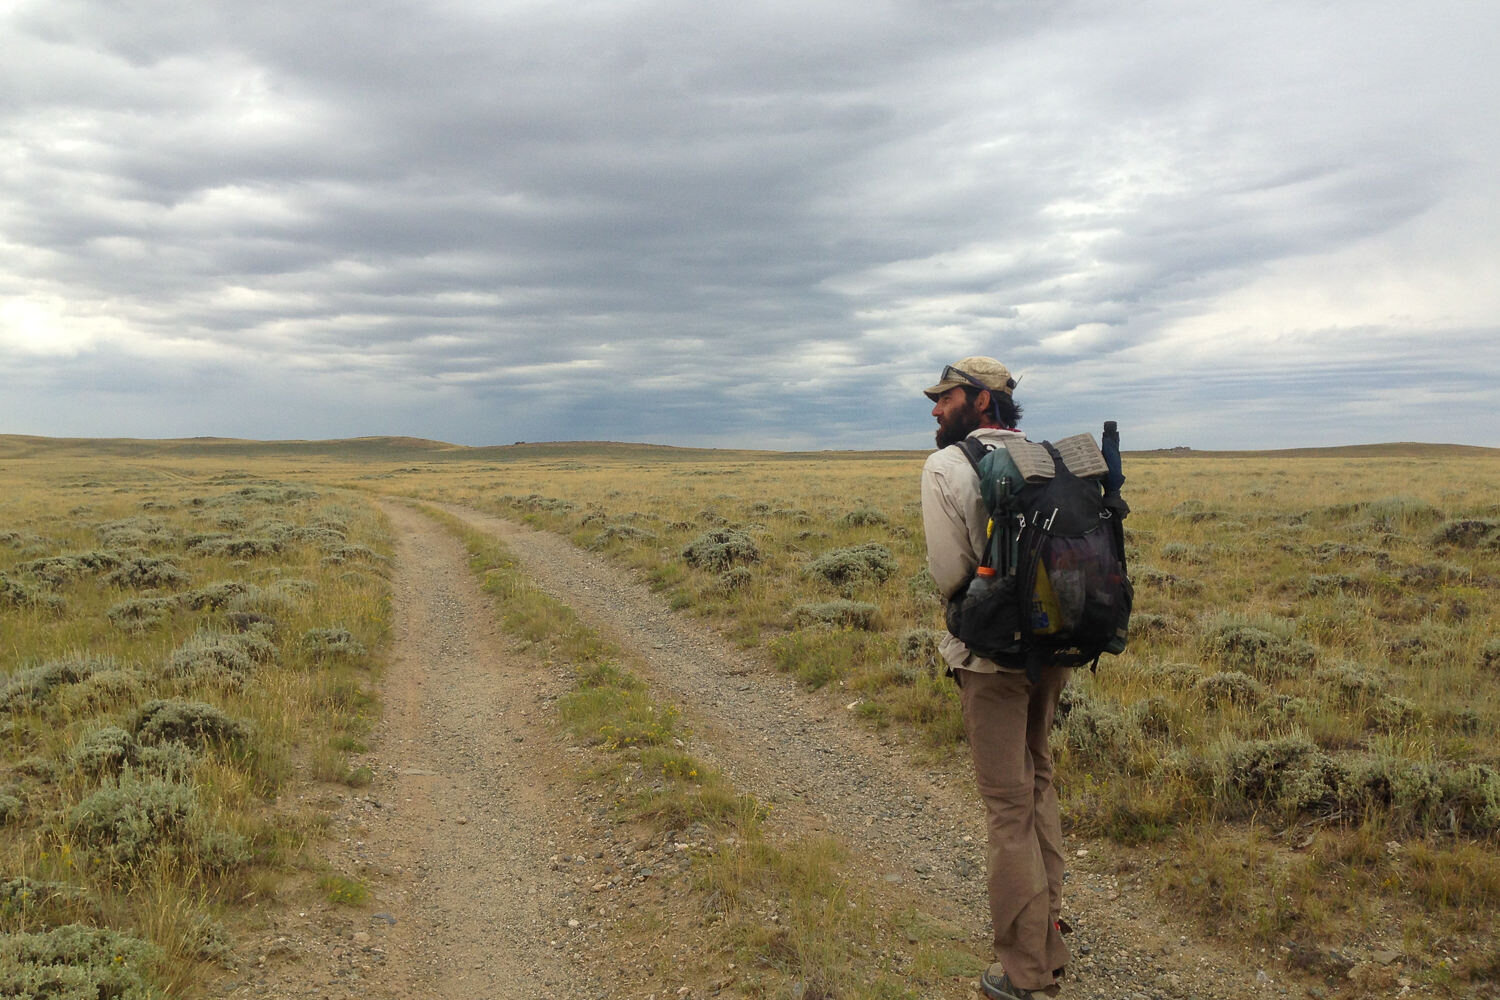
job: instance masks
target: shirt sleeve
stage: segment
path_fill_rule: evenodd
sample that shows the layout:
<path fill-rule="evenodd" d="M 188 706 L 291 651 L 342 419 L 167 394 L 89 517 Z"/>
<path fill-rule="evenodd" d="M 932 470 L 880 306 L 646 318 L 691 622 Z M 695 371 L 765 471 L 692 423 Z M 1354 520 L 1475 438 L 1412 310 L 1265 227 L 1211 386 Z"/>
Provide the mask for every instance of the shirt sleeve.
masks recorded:
<path fill-rule="evenodd" d="M 924 467 L 921 486 L 922 515 L 928 556 L 928 569 L 945 599 L 949 598 L 969 580 L 978 564 L 979 557 L 973 546 L 970 522 L 974 515 L 973 504 L 965 494 L 974 493 L 973 500 L 977 500 L 977 489 L 964 490 L 949 481 L 949 475 L 932 456 Z"/>

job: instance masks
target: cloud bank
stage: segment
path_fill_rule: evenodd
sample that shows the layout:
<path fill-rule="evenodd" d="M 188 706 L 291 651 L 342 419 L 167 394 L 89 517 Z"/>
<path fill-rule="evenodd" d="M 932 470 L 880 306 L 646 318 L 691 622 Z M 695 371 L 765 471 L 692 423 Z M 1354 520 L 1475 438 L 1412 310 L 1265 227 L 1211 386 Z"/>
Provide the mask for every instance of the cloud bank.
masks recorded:
<path fill-rule="evenodd" d="M 961 355 L 992 353 L 1021 374 L 1027 428 L 1049 437 L 1117 418 L 1130 446 L 1273 447 L 1417 439 L 1500 445 L 1500 326 L 1497 80 L 1488 40 L 1500 35 L 1500 10 L 1468 3 L 1271 3 L 1227 10 L 1186 3 L 906 2 L 726 5 L 681 2 L 284 4 L 30 1 L 0 6 L 0 379 L 0 431 L 77 436 L 313 438 L 392 433 L 476 444 L 575 438 L 774 448 L 924 447 L 932 435 L 921 388 Z"/>

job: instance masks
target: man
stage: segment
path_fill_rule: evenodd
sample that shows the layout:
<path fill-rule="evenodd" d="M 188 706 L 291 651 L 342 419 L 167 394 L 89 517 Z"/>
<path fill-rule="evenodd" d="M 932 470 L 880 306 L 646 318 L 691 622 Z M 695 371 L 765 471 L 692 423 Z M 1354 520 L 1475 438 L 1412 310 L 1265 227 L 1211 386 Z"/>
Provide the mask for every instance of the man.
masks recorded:
<path fill-rule="evenodd" d="M 1057 996 L 1059 978 L 1070 956 L 1059 929 L 1064 860 L 1061 847 L 1061 829 L 1048 738 L 1059 696 L 1072 671 L 1049 667 L 1034 684 L 1023 671 L 1006 669 L 971 652 L 956 636 L 946 634 L 939 647 L 960 688 L 960 700 L 978 788 L 986 808 L 988 832 L 988 891 L 994 931 L 994 962 L 981 977 L 981 990 L 994 1000 L 1032 1000 L 1034 995 Z M 934 404 L 937 450 L 925 461 L 920 485 L 929 569 L 945 599 L 961 596 L 984 554 L 988 519 L 975 470 L 957 443 L 971 436 L 1001 449 L 1006 436 L 1022 436 L 1015 428 L 1022 410 L 1011 397 L 1016 383 L 1002 363 L 988 357 L 969 357 L 944 368 L 939 382 L 924 391 Z"/>

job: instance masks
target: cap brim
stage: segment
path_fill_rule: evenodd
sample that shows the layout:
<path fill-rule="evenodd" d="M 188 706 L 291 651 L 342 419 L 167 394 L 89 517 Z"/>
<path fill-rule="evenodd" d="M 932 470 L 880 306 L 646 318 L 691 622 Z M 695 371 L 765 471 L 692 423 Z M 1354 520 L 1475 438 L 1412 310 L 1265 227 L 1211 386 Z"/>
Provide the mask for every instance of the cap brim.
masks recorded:
<path fill-rule="evenodd" d="M 946 380 L 924 390 L 924 395 L 935 402 L 939 397 L 953 388 L 968 384 L 959 380 Z"/>

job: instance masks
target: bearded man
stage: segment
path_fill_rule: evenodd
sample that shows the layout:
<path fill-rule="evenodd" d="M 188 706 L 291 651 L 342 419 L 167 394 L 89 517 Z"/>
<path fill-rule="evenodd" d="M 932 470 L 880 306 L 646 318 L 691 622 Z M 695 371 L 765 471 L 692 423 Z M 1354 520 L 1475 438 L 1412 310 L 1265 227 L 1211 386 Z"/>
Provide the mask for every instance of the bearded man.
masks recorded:
<path fill-rule="evenodd" d="M 987 811 L 988 891 L 993 927 L 993 963 L 981 977 L 981 992 L 995 1000 L 1031 1000 L 1036 995 L 1057 996 L 1059 979 L 1070 956 L 1059 929 L 1064 865 L 1061 829 L 1048 739 L 1060 694 L 1072 672 L 1065 668 L 1048 668 L 1034 684 L 1022 670 L 1007 669 L 970 651 L 955 635 L 945 634 L 939 648 L 960 689 L 962 712 L 978 789 Z M 935 451 L 925 462 L 920 486 L 929 569 L 946 601 L 962 597 L 986 548 L 988 519 L 976 471 L 958 444 L 969 436 L 1001 449 L 1007 436 L 1016 436 L 1021 409 L 1012 399 L 1016 382 L 1002 363 L 989 357 L 969 357 L 944 368 L 938 383 L 925 390 L 938 425 Z"/>

